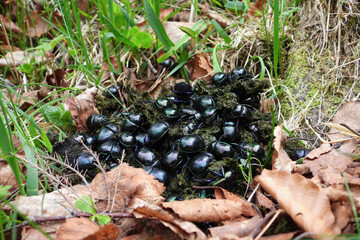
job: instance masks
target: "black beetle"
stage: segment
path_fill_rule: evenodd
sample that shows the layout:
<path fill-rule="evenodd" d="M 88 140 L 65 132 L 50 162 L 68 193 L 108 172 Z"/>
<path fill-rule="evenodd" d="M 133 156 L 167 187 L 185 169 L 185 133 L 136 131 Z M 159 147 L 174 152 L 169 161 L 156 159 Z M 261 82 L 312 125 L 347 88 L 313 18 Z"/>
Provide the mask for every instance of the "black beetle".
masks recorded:
<path fill-rule="evenodd" d="M 211 162 L 215 160 L 215 159 L 214 155 L 208 152 L 201 152 L 192 157 L 190 163 L 190 168 L 189 168 L 191 173 L 196 176 L 204 174 L 208 169 L 209 166 Z"/>
<path fill-rule="evenodd" d="M 212 84 L 220 86 L 221 85 L 227 84 L 229 79 L 227 74 L 222 72 L 217 72 L 219 73 L 214 74 L 211 80 Z"/>
<path fill-rule="evenodd" d="M 86 125 L 89 130 L 95 130 L 107 124 L 109 120 L 108 119 L 106 116 L 99 114 L 93 114 L 87 118 Z"/>
<path fill-rule="evenodd" d="M 101 144 L 108 141 L 112 141 L 115 137 L 115 135 L 119 132 L 119 128 L 117 125 L 113 124 L 108 124 L 101 128 L 100 131 L 95 135 L 95 139 L 97 143 L 97 144 Z"/>
<path fill-rule="evenodd" d="M 291 159 L 295 161 L 302 158 L 306 157 L 312 150 L 308 149 L 296 149 L 298 150 L 294 150 L 290 156 Z"/>
<path fill-rule="evenodd" d="M 171 100 L 167 98 L 158 98 L 154 103 L 155 108 L 159 109 L 160 110 L 166 109 L 167 108 L 171 108 L 173 104 L 172 100 Z"/>
<path fill-rule="evenodd" d="M 204 112 L 207 109 L 211 108 L 215 108 L 216 106 L 215 100 L 210 96 L 204 95 L 197 96 L 199 95 L 193 95 L 191 98 L 191 106 L 195 109 L 200 112 Z"/>
<path fill-rule="evenodd" d="M 248 78 L 252 78 L 253 76 L 244 68 L 241 67 L 237 67 L 235 68 L 231 71 L 230 75 L 233 80 L 244 80 Z"/>
<path fill-rule="evenodd" d="M 180 114 L 178 110 L 175 108 L 167 108 L 163 110 L 163 116 L 166 121 L 170 123 L 174 123 L 175 122 L 180 118 Z"/>
<path fill-rule="evenodd" d="M 73 136 L 75 140 L 76 141 L 80 144 L 85 144 L 87 146 L 92 146 L 95 142 L 95 137 L 87 133 L 83 133 L 85 134 L 76 134 Z"/>
<path fill-rule="evenodd" d="M 194 134 L 190 135 L 188 135 L 183 137 L 179 139 L 179 141 L 178 145 L 181 152 L 188 153 L 194 153 L 201 152 L 205 146 L 205 143 L 203 139 L 200 135 Z"/>
<path fill-rule="evenodd" d="M 136 142 L 136 146 L 138 147 L 142 147 L 146 145 L 146 140 L 148 137 L 147 133 L 140 133 L 135 136 Z"/>
<path fill-rule="evenodd" d="M 124 123 L 122 127 L 122 131 L 126 132 L 130 132 L 132 133 L 136 132 L 139 128 L 141 128 L 146 124 L 146 120 L 144 115 L 141 113 L 132 113 L 126 118 Z"/>
<path fill-rule="evenodd" d="M 167 133 L 169 129 L 169 125 L 168 123 L 163 121 L 159 121 L 150 127 L 148 131 L 148 137 L 151 143 L 155 143 L 164 138 Z"/>
<path fill-rule="evenodd" d="M 194 119 L 187 121 L 182 127 L 183 132 L 186 134 L 190 134 L 194 132 L 198 127 L 199 125 L 195 119 Z"/>
<path fill-rule="evenodd" d="M 174 89 L 171 88 L 171 91 L 176 94 L 177 97 L 180 97 L 187 98 L 194 94 L 194 91 L 192 87 L 185 82 L 178 82 L 174 87 Z"/>
<path fill-rule="evenodd" d="M 83 152 L 76 156 L 72 161 L 72 166 L 80 171 L 85 170 L 90 170 L 96 168 L 95 162 L 96 162 L 95 158 L 91 153 L 87 152 Z"/>
<path fill-rule="evenodd" d="M 219 141 L 214 141 L 209 145 L 208 150 L 210 152 L 217 158 L 215 159 L 220 159 L 224 157 L 235 157 L 236 152 L 234 148 L 229 144 L 225 142 Z"/>
<path fill-rule="evenodd" d="M 114 98 L 119 98 L 120 94 L 119 96 L 119 91 L 123 90 L 122 89 L 122 85 L 118 84 L 120 85 L 117 85 L 117 88 L 115 85 L 111 85 L 107 90 L 106 93 L 106 97 L 111 98 L 116 97 Z"/>
<path fill-rule="evenodd" d="M 167 59 L 165 60 L 159 64 L 161 65 L 168 70 L 171 71 L 176 67 L 176 63 L 171 59 Z"/>
<path fill-rule="evenodd" d="M 160 165 L 159 156 L 149 148 L 147 147 L 141 147 L 140 149 L 135 152 L 134 157 L 137 163 L 142 166 L 153 166 L 155 167 Z"/>
<path fill-rule="evenodd" d="M 171 170 L 175 170 L 183 161 L 183 158 L 180 153 L 178 149 L 173 149 L 171 150 L 165 154 L 161 161 L 162 165 L 165 169 Z"/>
<path fill-rule="evenodd" d="M 121 132 L 118 139 L 121 146 L 122 147 L 125 149 L 130 149 L 135 147 L 136 145 L 136 138 L 129 132 Z"/>
<path fill-rule="evenodd" d="M 240 151 L 239 153 L 242 158 L 247 159 L 247 155 L 250 154 L 251 154 L 263 162 L 265 159 L 265 151 L 261 146 L 259 143 L 253 142 L 245 142 L 240 144 Z"/>
<path fill-rule="evenodd" d="M 119 166 L 119 164 L 114 162 L 111 163 L 107 165 L 109 170 L 112 170 Z"/>
<path fill-rule="evenodd" d="M 142 168 L 147 172 L 147 173 L 152 175 L 155 176 L 156 180 L 157 180 L 162 183 L 165 184 L 167 183 L 168 179 L 167 173 L 163 170 L 162 169 L 150 166 L 146 166 Z"/>
<path fill-rule="evenodd" d="M 111 142 L 106 142 L 100 145 L 97 149 L 97 151 L 99 155 L 99 159 L 105 162 L 110 162 L 114 160 L 119 159 L 122 157 L 122 150 L 118 143 L 113 142 L 109 141 Z"/>
<path fill-rule="evenodd" d="M 221 141 L 223 141 L 229 143 L 234 143 L 238 142 L 240 137 L 239 135 L 239 131 L 236 123 L 232 121 L 228 121 L 223 123 Z"/>
<path fill-rule="evenodd" d="M 241 104 L 238 104 L 235 108 L 231 113 L 231 118 L 235 119 L 239 119 L 241 121 L 246 122 L 248 123 L 253 121 L 253 115 L 250 109 L 247 107 Z"/>

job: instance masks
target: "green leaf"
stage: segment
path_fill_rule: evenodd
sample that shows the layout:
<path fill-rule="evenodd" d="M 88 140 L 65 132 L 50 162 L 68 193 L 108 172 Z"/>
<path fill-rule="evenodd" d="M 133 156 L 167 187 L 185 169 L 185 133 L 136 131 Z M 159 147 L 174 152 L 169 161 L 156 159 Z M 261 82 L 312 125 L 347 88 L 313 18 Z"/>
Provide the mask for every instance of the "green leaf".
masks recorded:
<path fill-rule="evenodd" d="M 116 39 L 120 42 L 122 42 L 130 46 L 134 46 L 134 44 L 129 40 L 122 34 L 121 34 L 111 22 L 110 20 L 103 16 L 103 19 L 108 28 L 114 35 Z"/>
<path fill-rule="evenodd" d="M 211 22 L 216 30 L 219 34 L 224 40 L 228 45 L 231 41 L 230 37 L 228 35 L 215 19 L 212 19 Z"/>
<path fill-rule="evenodd" d="M 94 213 L 95 215 L 95 205 L 91 198 L 85 195 L 84 195 L 81 197 L 85 200 L 80 199 L 82 198 L 77 199 L 75 203 L 75 207 L 80 210 L 93 215 Z"/>
<path fill-rule="evenodd" d="M 44 110 L 44 114 L 49 120 L 50 121 L 54 124 L 58 126 L 63 126 L 63 122 L 60 118 L 63 113 L 61 108 L 54 106 L 46 106 L 42 109 Z"/>
<path fill-rule="evenodd" d="M 97 217 L 96 218 L 100 226 L 102 226 L 106 224 L 109 224 L 111 220 L 111 218 L 109 217 L 110 216 L 97 214 L 93 216 Z"/>
<path fill-rule="evenodd" d="M 217 55 L 217 49 L 221 44 L 219 43 L 214 47 L 213 52 L 213 67 L 214 73 L 222 72 L 222 71 Z"/>
<path fill-rule="evenodd" d="M 153 46 L 153 36 L 148 33 L 141 31 L 136 33 L 131 37 L 130 41 L 134 43 L 138 48 L 149 48 Z"/>
<path fill-rule="evenodd" d="M 140 31 L 138 27 L 136 26 L 133 27 L 128 31 L 127 36 L 130 37 L 134 35 L 138 32 Z"/>
<path fill-rule="evenodd" d="M 226 8 L 232 11 L 245 10 L 246 8 L 245 4 L 243 2 L 235 1 L 227 1 L 226 5 L 225 3 L 225 8 Z"/>
<path fill-rule="evenodd" d="M 151 27 L 159 39 L 164 45 L 167 50 L 169 50 L 174 44 L 169 38 L 159 18 L 151 4 L 147 1 L 149 0 L 143 0 L 144 5 L 145 9 L 146 16 L 149 22 Z"/>
<path fill-rule="evenodd" d="M 0 185 L 0 199 L 4 199 L 3 198 L 10 195 L 10 192 L 8 190 L 12 187 L 10 186 L 4 186 Z"/>

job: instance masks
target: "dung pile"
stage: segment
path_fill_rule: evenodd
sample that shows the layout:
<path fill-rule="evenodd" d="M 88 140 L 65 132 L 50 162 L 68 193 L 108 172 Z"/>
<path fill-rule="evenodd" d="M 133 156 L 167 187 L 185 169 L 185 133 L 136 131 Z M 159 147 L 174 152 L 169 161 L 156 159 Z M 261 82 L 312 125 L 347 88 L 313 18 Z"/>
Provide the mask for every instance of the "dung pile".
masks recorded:
<path fill-rule="evenodd" d="M 222 73 L 215 74 L 210 85 L 201 81 L 192 87 L 184 82 L 177 83 L 171 90 L 171 94 L 162 96 L 154 101 L 150 99 L 133 92 L 129 92 L 130 111 L 122 113 L 114 112 L 110 115 L 95 114 L 89 117 L 87 121 L 88 132 L 76 135 L 75 139 L 79 142 L 83 142 L 98 154 L 100 162 L 108 169 L 112 169 L 118 165 L 118 159 L 122 158 L 131 165 L 142 168 L 167 186 L 165 196 L 180 199 L 197 197 L 198 193 L 197 186 L 204 190 L 208 186 L 222 186 L 239 193 L 242 180 L 251 181 L 252 177 L 265 161 L 265 152 L 262 146 L 269 143 L 271 132 L 271 115 L 260 113 L 260 94 L 268 86 L 267 82 L 256 80 L 246 69 L 238 67 L 233 69 L 230 74 Z M 86 152 L 74 156 L 69 163 L 81 170 L 90 170 L 96 168 L 93 156 Z M 119 97 L 118 89 L 112 85 L 104 95 L 109 98 Z M 108 108 L 105 112 L 112 112 Z"/>

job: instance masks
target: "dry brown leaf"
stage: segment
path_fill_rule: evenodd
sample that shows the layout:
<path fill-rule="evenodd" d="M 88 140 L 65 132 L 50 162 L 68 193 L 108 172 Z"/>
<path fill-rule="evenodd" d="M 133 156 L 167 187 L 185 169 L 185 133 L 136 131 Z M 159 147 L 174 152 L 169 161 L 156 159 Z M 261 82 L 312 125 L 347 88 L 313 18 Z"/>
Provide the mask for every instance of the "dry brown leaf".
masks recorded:
<path fill-rule="evenodd" d="M 208 56 L 204 53 L 198 53 L 186 64 L 189 69 L 190 73 L 190 79 L 192 80 L 196 80 L 200 78 L 204 78 L 209 84 L 211 80 L 211 79 L 214 74 L 213 69 L 210 65 L 209 63 Z"/>
<path fill-rule="evenodd" d="M 57 69 L 51 74 L 46 76 L 46 80 L 45 78 L 47 84 L 53 86 L 59 87 L 63 87 L 65 88 L 69 86 L 70 84 L 70 82 L 67 82 L 66 79 L 67 72 L 61 69 Z"/>
<path fill-rule="evenodd" d="M 331 210 L 330 202 L 328 197 L 320 191 L 320 190 L 312 181 L 307 179 L 298 173 L 292 174 L 283 170 L 274 170 L 270 171 L 265 169 L 260 176 L 257 176 L 255 180 L 259 182 L 264 189 L 269 193 L 292 218 L 298 225 L 306 231 L 315 233 L 316 234 L 328 234 L 339 233 L 341 229 L 335 228 L 335 218 Z"/>
<path fill-rule="evenodd" d="M 222 28 L 226 28 L 233 24 L 232 23 L 232 22 L 228 20 L 229 19 L 223 16 L 223 15 L 218 13 L 218 12 L 211 10 L 208 4 L 207 3 L 205 4 L 198 4 L 198 5 L 201 10 L 203 14 L 211 19 L 215 19 Z"/>
<path fill-rule="evenodd" d="M 173 9 L 171 8 L 161 8 L 159 13 L 159 17 L 161 21 L 164 19 L 173 12 Z"/>
<path fill-rule="evenodd" d="M 96 232 L 92 234 L 87 236 L 88 237 L 83 238 L 83 240 L 117 240 L 120 232 L 118 227 L 113 224 L 108 224 L 104 226 L 101 226 L 99 230 Z"/>
<path fill-rule="evenodd" d="M 261 222 L 261 218 L 259 216 L 255 216 L 250 219 L 245 221 L 244 221 L 217 227 L 211 228 L 209 228 L 210 233 L 212 237 L 220 237 L 226 234 L 231 234 L 235 235 L 239 237 L 247 236 L 251 234 L 256 226 Z"/>
<path fill-rule="evenodd" d="M 186 35 L 184 32 L 179 29 L 179 27 L 183 26 L 188 28 L 192 28 L 195 24 L 195 22 L 181 22 L 165 21 L 163 24 L 165 30 L 168 36 L 173 43 L 176 44 L 176 42 Z"/>
<path fill-rule="evenodd" d="M 260 11 L 260 12 L 264 9 L 266 8 L 267 1 L 265 0 L 257 0 L 255 4 L 251 2 L 250 1 L 249 6 L 248 15 L 251 16 L 255 16 L 256 12 Z M 259 14 L 258 18 L 260 16 Z"/>
<path fill-rule="evenodd" d="M 357 150 L 357 146 L 356 141 L 353 139 L 345 142 L 341 145 L 339 149 L 333 149 L 325 154 L 322 154 L 318 157 L 313 158 L 313 160 L 308 160 L 305 157 L 304 164 L 305 166 L 309 167 L 310 171 L 312 172 L 313 176 L 318 175 L 323 182 L 329 185 L 334 184 L 343 184 L 343 179 L 340 172 L 346 170 L 348 166 L 352 163 L 352 159 L 350 155 Z M 327 149 L 327 146 L 323 147 Z"/>
<path fill-rule="evenodd" d="M 1 24 L 5 27 L 5 29 L 10 31 L 14 33 L 22 33 L 22 31 L 10 18 L 10 20 L 6 17 L 4 15 L 0 14 L 0 20 Z M 4 42 L 6 42 L 5 40 Z"/>
<path fill-rule="evenodd" d="M 21 239 L 26 240 L 48 240 L 49 238 L 47 237 L 42 233 L 36 229 L 30 226 L 27 226 L 23 228 L 21 232 Z M 63 221 L 58 221 L 56 222 L 47 222 L 39 224 L 39 226 L 44 232 L 48 234 L 55 239 L 57 230 L 60 228 L 63 223 Z"/>
<path fill-rule="evenodd" d="M 353 214 L 351 206 L 349 202 L 337 202 L 332 204 L 332 210 L 334 213 L 336 221 L 335 223 L 337 227 L 341 228 L 339 229 L 344 229 L 349 223 L 351 219 L 353 216 Z"/>
<path fill-rule="evenodd" d="M 251 217 L 257 215 L 257 212 L 252 207 L 251 203 L 243 201 L 241 202 L 229 200 L 217 199 L 194 199 L 190 200 L 169 202 L 162 203 L 162 207 L 170 209 L 175 213 L 182 219 L 187 221 L 198 222 L 215 222 L 229 220 L 233 220 L 239 218 L 243 216 Z"/>
<path fill-rule="evenodd" d="M 26 55 L 24 51 L 12 51 L 14 52 L 9 52 L 2 58 L 0 58 L 0 67 L 5 67 L 7 66 L 16 67 L 24 63 L 30 63 L 31 59 L 30 57 L 26 57 Z M 41 55 L 36 55 L 35 53 L 34 57 L 35 61 L 40 63 L 46 60 L 46 57 L 45 57 Z"/>
<path fill-rule="evenodd" d="M 11 189 L 10 187 L 9 192 L 11 192 L 18 188 L 18 185 L 14 174 L 12 170 L 8 164 L 1 164 L 0 167 L 0 186 L 11 186 Z"/>
<path fill-rule="evenodd" d="M 112 170 L 106 173 L 107 180 L 105 180 L 105 176 L 101 173 L 98 174 L 91 183 L 90 187 L 93 192 L 94 199 L 98 200 L 97 207 L 101 212 L 108 208 L 108 189 L 110 189 L 110 197 L 111 203 L 114 199 L 115 201 L 114 205 L 111 211 L 121 211 L 126 206 L 131 205 L 131 198 L 139 198 L 149 202 L 156 202 L 164 200 L 160 195 L 165 189 L 164 185 L 156 180 L 154 176 L 147 173 L 142 169 L 132 167 L 124 163 Z"/>
<path fill-rule="evenodd" d="M 74 121 L 75 121 L 77 128 L 79 131 L 83 130 L 87 130 L 86 121 L 88 117 L 98 112 L 95 108 L 95 97 L 98 91 L 99 90 L 95 87 L 88 89 L 76 97 L 67 97 L 65 100 L 65 105 L 64 103 L 65 110 L 69 110 L 70 111 Z"/>
<path fill-rule="evenodd" d="M 278 100 L 276 99 L 270 99 L 266 98 L 261 101 L 261 107 L 260 112 L 264 113 L 268 113 L 273 111 L 276 107 L 278 104 Z"/>
<path fill-rule="evenodd" d="M 360 103 L 358 102 L 349 102 L 340 108 L 336 113 L 331 123 L 344 124 L 355 130 L 360 128 L 360 121 L 359 123 L 360 115 Z M 339 131 L 333 128 L 331 128 L 329 133 L 328 136 L 332 142 L 338 140 L 343 139 L 347 136 L 341 135 L 343 134 L 338 133 Z"/>
<path fill-rule="evenodd" d="M 56 239 L 59 240 L 72 240 L 83 239 L 89 235 L 92 234 L 96 233 L 100 228 L 98 225 L 87 218 L 70 218 L 66 220 L 66 221 L 59 229 L 56 234 Z"/>
<path fill-rule="evenodd" d="M 216 188 L 214 191 L 215 199 L 225 199 L 235 201 L 242 202 L 246 202 L 246 200 L 239 196 L 226 190 L 227 189 L 220 188 Z"/>
<path fill-rule="evenodd" d="M 295 164 L 290 158 L 286 152 L 283 148 L 283 144 L 286 139 L 286 138 L 283 134 L 282 125 L 275 127 L 274 132 L 274 138 L 275 136 L 274 145 L 274 152 L 272 156 L 272 169 L 275 170 L 284 170 L 288 172 L 292 172 L 295 168 Z"/>
<path fill-rule="evenodd" d="M 269 236 L 261 237 L 260 240 L 288 240 L 293 239 L 294 235 L 298 232 L 292 232 L 288 233 L 283 233 L 271 236 Z"/>
<path fill-rule="evenodd" d="M 260 207 L 263 207 L 271 210 L 275 209 L 275 204 L 267 197 L 262 193 L 259 191 L 257 191 L 256 194 L 256 201 Z"/>
<path fill-rule="evenodd" d="M 65 188 L 42 195 L 26 197 L 27 196 L 21 196 L 15 200 L 14 204 L 18 211 L 19 211 L 32 220 L 36 217 L 40 216 L 45 217 L 50 217 L 57 216 L 55 217 L 67 216 L 71 214 L 68 209 L 73 209 L 75 202 L 80 196 L 84 195 L 91 196 L 88 188 L 82 185 L 76 185 L 70 188 Z M 65 195 L 66 199 L 63 199 Z"/>
<path fill-rule="evenodd" d="M 165 226 L 169 228 L 181 238 L 184 239 L 195 240 L 201 240 L 206 239 L 205 234 L 191 222 L 185 221 L 179 218 L 174 214 L 156 205 L 150 204 L 137 198 L 133 205 L 134 211 L 133 213 L 136 218 L 148 218 L 158 220 Z"/>
<path fill-rule="evenodd" d="M 331 151 L 331 149 L 332 149 L 330 144 L 323 144 L 321 145 L 317 148 L 312 150 L 304 159 L 307 160 L 312 160 L 316 158 L 317 158 L 321 157 L 319 156 L 325 154 Z"/>
<path fill-rule="evenodd" d="M 34 36 L 40 37 L 44 34 L 46 34 L 52 27 L 48 22 L 43 19 L 43 18 L 47 19 L 51 16 L 50 22 L 52 22 L 56 26 L 58 22 L 62 23 L 62 18 L 60 14 L 56 12 L 51 12 L 51 14 L 48 13 L 41 10 L 36 10 L 32 12 L 31 16 L 29 16 L 24 20 L 28 23 L 25 25 L 29 28 L 26 30 L 26 34 L 31 37 L 36 37 Z"/>

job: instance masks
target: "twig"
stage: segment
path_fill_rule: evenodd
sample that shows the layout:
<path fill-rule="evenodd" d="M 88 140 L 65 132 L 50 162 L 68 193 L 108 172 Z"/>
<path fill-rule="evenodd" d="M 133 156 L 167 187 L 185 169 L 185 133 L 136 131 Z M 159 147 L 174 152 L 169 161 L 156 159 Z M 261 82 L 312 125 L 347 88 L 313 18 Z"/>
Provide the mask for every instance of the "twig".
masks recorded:
<path fill-rule="evenodd" d="M 149 68 L 153 73 L 154 74 L 156 75 L 157 73 L 157 71 L 154 67 L 151 62 L 144 54 L 145 53 L 141 53 L 142 56 L 147 63 L 149 67 Z"/>
<path fill-rule="evenodd" d="M 268 223 L 256 237 L 254 240 L 259 240 L 260 238 L 272 224 L 283 210 L 282 209 L 278 209 L 278 210 L 275 211 L 277 212 L 270 214 L 273 215 L 271 219 Z M 268 220 L 265 216 L 264 220 Z"/>
<path fill-rule="evenodd" d="M 4 86 L 8 85 L 12 87 L 15 87 L 15 85 L 9 81 L 1 77 L 0 76 L 0 81 L 3 82 Z M 2 87 L 2 83 L 0 86 L 1 87 Z"/>

